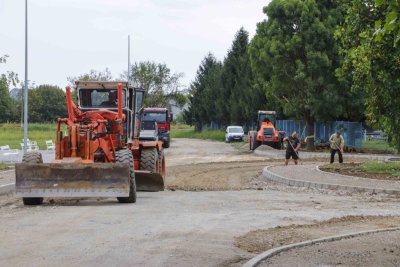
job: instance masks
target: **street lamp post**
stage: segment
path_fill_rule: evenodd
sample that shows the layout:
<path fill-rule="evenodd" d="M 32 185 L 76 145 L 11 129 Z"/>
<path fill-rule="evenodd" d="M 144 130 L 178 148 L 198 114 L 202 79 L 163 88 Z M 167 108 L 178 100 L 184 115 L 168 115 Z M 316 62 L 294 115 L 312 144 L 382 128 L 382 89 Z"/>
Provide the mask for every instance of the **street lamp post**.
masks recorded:
<path fill-rule="evenodd" d="M 24 99 L 24 153 L 28 152 L 27 151 L 28 127 L 28 9 L 27 0 L 25 0 L 25 78 Z"/>

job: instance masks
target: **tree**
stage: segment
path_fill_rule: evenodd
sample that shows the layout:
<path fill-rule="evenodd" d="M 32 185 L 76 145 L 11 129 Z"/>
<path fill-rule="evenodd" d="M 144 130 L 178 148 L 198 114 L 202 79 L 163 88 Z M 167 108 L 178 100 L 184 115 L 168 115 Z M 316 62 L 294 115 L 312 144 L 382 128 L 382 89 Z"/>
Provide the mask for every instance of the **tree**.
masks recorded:
<path fill-rule="evenodd" d="M 322 1 L 306 0 L 274 0 L 263 10 L 269 19 L 257 25 L 257 32 L 250 46 L 250 56 L 252 68 L 258 82 L 263 82 L 267 92 L 267 98 L 272 98 L 279 102 L 285 115 L 305 120 L 307 127 L 308 135 L 314 135 L 314 120 L 320 120 L 324 121 L 334 119 L 346 113 L 345 99 L 353 94 L 344 84 L 339 82 L 335 75 L 335 70 L 339 65 L 339 60 L 337 44 L 334 38 L 334 31 L 341 18 L 336 2 L 327 0 Z M 309 138 L 307 144 L 308 149 L 313 149 L 313 140 Z"/>
<path fill-rule="evenodd" d="M 57 86 L 47 85 L 41 85 L 29 91 L 28 102 L 29 114 L 29 118 L 30 122 L 54 122 L 60 117 L 67 117 L 67 107 L 65 101 L 65 94 L 63 90 Z"/>
<path fill-rule="evenodd" d="M 221 77 L 223 87 L 217 101 L 218 105 L 217 106 L 218 116 L 221 122 L 225 124 L 229 123 L 242 125 L 252 120 L 256 111 L 265 103 L 265 96 L 261 93 L 257 94 L 257 87 L 253 87 L 253 77 L 250 65 L 250 60 L 248 52 L 249 39 L 248 38 L 248 32 L 241 28 L 236 34 L 231 47 L 227 54 L 223 64 L 222 77 Z M 261 96 L 260 98 L 254 96 L 256 95 Z"/>
<path fill-rule="evenodd" d="M 387 11 L 389 7 L 387 4 L 376 6 L 373 0 L 366 1 L 362 0 L 353 1 L 347 0 L 342 0 L 342 5 L 345 12 L 345 20 L 337 32 L 337 37 L 340 41 L 341 45 L 341 52 L 344 57 L 343 65 L 338 70 L 338 74 L 342 77 L 351 81 L 352 91 L 361 91 L 365 94 L 366 114 L 367 118 L 372 125 L 381 128 L 388 134 L 389 142 L 400 151 L 400 99 L 398 95 L 400 88 L 400 51 L 395 45 L 397 36 L 394 34 L 384 34 L 378 39 L 375 38 L 376 32 L 377 21 L 385 21 L 388 15 Z"/>
<path fill-rule="evenodd" d="M 0 74 L 0 123 L 11 121 L 15 121 L 17 117 L 18 111 L 15 101 L 10 97 L 9 92 L 9 88 L 11 84 L 15 86 L 18 82 L 18 75 L 11 71 L 7 71 Z M 7 62 L 8 55 L 3 55 L 5 56 L 0 57 L 0 66 Z"/>
<path fill-rule="evenodd" d="M 180 91 L 180 80 L 184 75 L 181 73 L 172 73 L 171 69 L 168 68 L 166 64 L 157 63 L 149 61 L 143 62 L 135 62 L 132 66 L 131 76 L 131 80 L 136 84 L 144 89 L 146 96 L 145 101 L 145 105 L 151 107 L 168 107 L 168 99 L 175 99 L 175 95 Z M 126 79 L 126 71 L 121 77 Z"/>
<path fill-rule="evenodd" d="M 191 83 L 189 91 L 189 109 L 184 114 L 184 118 L 185 122 L 191 125 L 195 125 L 196 130 L 201 130 L 203 125 L 217 120 L 218 116 L 218 105 L 216 100 L 222 87 L 221 80 L 222 65 L 210 52 L 203 60 L 200 65 L 196 75 L 195 80 Z"/>
<path fill-rule="evenodd" d="M 392 35 L 393 39 L 393 44 L 395 48 L 400 40 L 400 4 L 398 0 L 374 0 L 375 5 L 377 9 L 383 10 L 383 15 L 375 21 L 375 30 L 374 35 L 376 41 L 381 41 L 385 35 Z"/>

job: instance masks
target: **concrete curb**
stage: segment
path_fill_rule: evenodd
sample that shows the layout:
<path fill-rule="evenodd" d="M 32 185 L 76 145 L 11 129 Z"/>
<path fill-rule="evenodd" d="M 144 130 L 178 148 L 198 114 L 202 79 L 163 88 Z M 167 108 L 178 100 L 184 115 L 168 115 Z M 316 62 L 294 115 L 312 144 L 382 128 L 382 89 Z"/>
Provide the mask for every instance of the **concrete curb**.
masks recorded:
<path fill-rule="evenodd" d="M 9 193 L 14 192 L 15 188 L 15 184 L 14 183 L 10 183 L 10 184 L 1 185 L 0 188 L 0 195 L 8 194 Z"/>
<path fill-rule="evenodd" d="M 400 190 L 385 189 L 351 186 L 336 184 L 322 183 L 307 181 L 292 179 L 281 176 L 276 174 L 268 169 L 273 166 L 268 166 L 264 168 L 262 173 L 265 178 L 272 181 L 290 186 L 302 187 L 319 189 L 342 190 L 353 192 L 363 192 L 374 193 L 378 194 L 379 193 L 383 193 L 393 195 L 400 195 Z"/>
<path fill-rule="evenodd" d="M 286 245 L 268 250 L 254 257 L 245 263 L 242 267 L 250 267 L 257 266 L 260 262 L 272 257 L 282 252 L 288 251 L 288 250 L 312 245 L 325 242 L 330 242 L 348 238 L 352 238 L 370 234 L 384 232 L 392 231 L 396 231 L 400 230 L 400 226 L 395 228 L 388 228 L 373 230 L 358 232 L 347 234 L 333 236 L 305 241 L 293 244 Z"/>

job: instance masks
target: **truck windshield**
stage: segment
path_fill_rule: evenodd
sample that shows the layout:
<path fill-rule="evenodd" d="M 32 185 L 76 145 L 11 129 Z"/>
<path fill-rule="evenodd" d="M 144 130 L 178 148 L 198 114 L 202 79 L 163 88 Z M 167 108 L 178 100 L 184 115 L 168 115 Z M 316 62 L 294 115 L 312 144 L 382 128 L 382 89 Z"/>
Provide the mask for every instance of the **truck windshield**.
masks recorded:
<path fill-rule="evenodd" d="M 79 94 L 80 106 L 84 108 L 117 108 L 117 90 L 103 90 L 99 89 L 99 90 L 95 89 L 87 90 L 89 89 L 85 89 L 83 90 L 79 90 Z M 123 94 L 122 98 L 123 100 L 122 107 L 125 107 L 125 90 L 122 90 Z"/>
<path fill-rule="evenodd" d="M 158 123 L 166 123 L 166 113 L 148 113 L 145 112 L 143 115 L 143 121 L 156 121 Z"/>

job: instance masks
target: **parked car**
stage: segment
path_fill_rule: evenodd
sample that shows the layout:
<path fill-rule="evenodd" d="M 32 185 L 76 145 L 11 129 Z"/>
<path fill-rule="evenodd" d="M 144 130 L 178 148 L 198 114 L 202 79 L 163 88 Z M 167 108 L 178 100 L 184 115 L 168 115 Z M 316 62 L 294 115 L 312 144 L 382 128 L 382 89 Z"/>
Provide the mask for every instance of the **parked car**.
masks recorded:
<path fill-rule="evenodd" d="M 226 130 L 225 138 L 225 142 L 230 143 L 228 142 L 237 141 L 243 141 L 244 135 L 244 131 L 242 127 L 240 126 L 228 126 Z"/>

